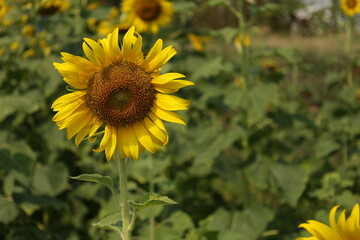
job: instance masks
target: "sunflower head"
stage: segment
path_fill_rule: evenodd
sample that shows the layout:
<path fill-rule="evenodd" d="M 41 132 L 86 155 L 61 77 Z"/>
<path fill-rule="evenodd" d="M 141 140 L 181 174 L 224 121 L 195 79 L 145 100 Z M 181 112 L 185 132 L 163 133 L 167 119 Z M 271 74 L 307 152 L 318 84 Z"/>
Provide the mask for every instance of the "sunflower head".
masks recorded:
<path fill-rule="evenodd" d="M 341 7 L 343 11 L 346 15 L 351 17 L 360 12 L 360 0 L 340 0 L 341 4 Z"/>
<path fill-rule="evenodd" d="M 296 240 L 358 240 L 360 235 L 360 211 L 359 204 L 356 204 L 352 210 L 350 216 L 346 219 L 345 210 L 343 210 L 339 216 L 337 221 L 335 217 L 338 206 L 333 207 L 329 214 L 329 218 L 330 226 L 321 223 L 314 220 L 310 220 L 305 223 L 301 224 L 299 227 L 305 228 L 312 236 L 311 237 L 299 238 Z"/>
<path fill-rule="evenodd" d="M 173 7 L 172 3 L 166 0 L 124 0 L 121 9 L 123 13 L 127 14 L 127 16 L 123 23 L 135 25 L 139 32 L 150 31 L 154 33 L 158 32 L 160 27 L 168 24 L 171 20 L 173 13 Z"/>
<path fill-rule="evenodd" d="M 58 12 L 62 12 L 66 10 L 70 7 L 70 3 L 66 0 L 47 0 L 41 4 L 39 10 L 38 8 L 38 13 L 41 15 L 47 16 L 52 15 Z"/>
<path fill-rule="evenodd" d="M 4 24 L 3 21 L 3 19 L 7 12 L 9 11 L 10 7 L 7 5 L 6 4 L 4 0 L 0 0 L 0 24 Z"/>
<path fill-rule="evenodd" d="M 147 150 L 153 153 L 168 142 L 168 135 L 162 120 L 178 123 L 185 124 L 184 119 L 172 111 L 187 109 L 189 101 L 169 94 L 176 92 L 181 88 L 194 83 L 182 79 L 184 75 L 177 73 L 160 74 L 160 67 L 177 53 L 171 45 L 163 49 L 162 39 L 158 40 L 145 57 L 141 51 L 142 39 L 132 26 L 124 36 L 121 49 L 118 44 L 118 32 L 117 28 L 105 38 L 96 41 L 84 38 L 83 49 L 88 59 L 66 53 L 62 53 L 64 63 L 53 63 L 56 68 L 64 78 L 65 82 L 69 84 L 75 91 L 60 97 L 53 103 L 52 107 L 57 113 L 53 119 L 60 129 L 67 128 L 67 137 L 71 138 L 76 135 L 75 142 L 77 146 L 85 137 L 91 141 L 99 135 L 99 131 L 104 133 L 99 148 L 94 151 L 104 151 L 108 161 L 117 151 L 122 158 L 126 156 L 136 160 L 140 152 Z"/>

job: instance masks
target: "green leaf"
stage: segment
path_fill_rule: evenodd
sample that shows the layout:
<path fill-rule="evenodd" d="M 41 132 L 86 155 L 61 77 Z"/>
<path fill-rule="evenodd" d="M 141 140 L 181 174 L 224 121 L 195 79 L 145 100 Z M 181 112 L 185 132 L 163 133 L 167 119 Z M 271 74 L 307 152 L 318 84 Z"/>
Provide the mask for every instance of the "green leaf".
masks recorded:
<path fill-rule="evenodd" d="M 56 198 L 48 196 L 41 196 L 31 195 L 27 193 L 14 193 L 13 196 L 15 203 L 21 207 L 21 209 L 25 211 L 27 215 L 31 215 L 37 210 L 41 208 L 53 208 L 58 210 L 62 210 L 66 209 L 66 203 Z"/>
<path fill-rule="evenodd" d="M 199 224 L 203 226 L 209 231 L 220 231 L 224 230 L 229 229 L 232 216 L 232 214 L 228 211 L 222 208 L 218 208 L 215 213 L 207 217 L 204 221 Z"/>
<path fill-rule="evenodd" d="M 15 142 L 9 142 L 5 144 L 1 144 L 0 149 L 1 147 L 0 154 L 0 169 L 7 171 L 14 170 L 21 173 L 25 176 L 31 176 L 34 167 L 36 156 L 35 152 L 31 149 L 27 143 L 23 141 L 17 141 Z"/>
<path fill-rule="evenodd" d="M 13 221 L 19 215 L 19 211 L 16 205 L 13 201 L 9 199 L 4 197 L 5 196 L 0 196 L 0 222 L 7 224 Z"/>
<path fill-rule="evenodd" d="M 194 72 L 192 77 L 192 81 L 195 81 L 212 77 L 217 75 L 221 73 L 231 72 L 232 68 L 233 70 L 233 65 L 229 62 L 224 60 L 221 56 L 220 56 L 209 59 L 203 59 L 201 63 L 200 61 L 198 66 Z"/>
<path fill-rule="evenodd" d="M 220 232 L 218 238 L 218 239 L 225 240 L 248 240 L 247 238 L 243 236 L 244 235 L 239 232 L 238 232 L 231 230 L 227 230 Z"/>
<path fill-rule="evenodd" d="M 166 196 L 162 196 L 158 194 L 154 193 L 148 193 L 144 195 L 139 202 L 137 202 L 129 201 L 129 205 L 136 210 L 140 210 L 154 206 L 169 205 L 177 204 L 176 202 Z"/>
<path fill-rule="evenodd" d="M 252 88 L 249 92 L 249 97 L 251 102 L 251 106 L 249 109 L 250 120 L 250 124 L 255 123 L 263 119 L 267 111 L 267 108 L 272 104 L 276 104 L 279 100 L 279 90 L 277 85 L 276 84 L 272 84 L 264 83 L 265 84 L 260 84 Z"/>
<path fill-rule="evenodd" d="M 271 172 L 277 181 L 286 202 L 290 204 L 291 206 L 295 207 L 299 198 L 305 189 L 306 185 L 308 181 L 309 173 L 301 167 L 297 166 L 287 166 L 278 164 L 274 164 L 271 168 Z"/>
<path fill-rule="evenodd" d="M 205 150 L 199 151 L 189 171 L 192 175 L 199 176 L 203 176 L 210 173 L 214 164 L 214 160 L 218 157 L 220 153 L 233 145 L 236 140 L 245 138 L 247 133 L 244 129 L 238 126 L 234 126 L 226 131 L 222 130 L 218 133 L 215 139 L 211 138 L 212 139 L 211 143 L 207 144 Z"/>
<path fill-rule="evenodd" d="M 333 138 L 333 137 L 329 135 L 330 136 L 324 136 L 318 139 L 318 140 L 315 146 L 315 154 L 316 158 L 323 158 L 328 156 L 329 154 L 338 149 L 341 147 Z"/>
<path fill-rule="evenodd" d="M 68 186 L 68 178 L 69 172 L 67 168 L 64 163 L 60 162 L 55 162 L 48 165 L 38 165 L 35 171 L 33 179 L 33 186 L 39 193 L 43 194 L 47 194 L 53 196 L 57 195 L 66 190 Z"/>
<path fill-rule="evenodd" d="M 236 216 L 233 216 L 232 221 L 236 223 L 235 229 L 233 229 L 244 237 L 239 236 L 238 240 L 246 239 L 247 240 L 255 240 L 259 239 L 259 237 L 267 227 L 270 221 L 272 221 L 274 217 L 274 211 L 268 208 L 261 206 L 256 205 L 247 208 L 243 211 L 236 213 L 238 212 L 232 213 Z M 233 235 L 229 235 L 229 240 L 231 239 Z"/>
<path fill-rule="evenodd" d="M 184 233 L 185 231 L 190 229 L 194 227 L 194 224 L 190 216 L 184 212 L 180 211 L 177 211 L 170 216 L 169 221 L 172 225 L 172 229 L 179 231 L 180 233 Z"/>
<path fill-rule="evenodd" d="M 120 235 L 121 233 L 121 227 L 122 225 L 121 218 L 122 220 L 121 213 L 115 213 L 113 214 L 112 214 L 103 218 L 97 222 L 92 224 L 94 227 L 107 230 L 111 230 L 119 233 Z"/>
<path fill-rule="evenodd" d="M 71 179 L 83 181 L 93 182 L 101 184 L 105 186 L 111 190 L 114 195 L 115 195 L 115 188 L 112 180 L 111 177 L 107 176 L 104 176 L 96 173 L 94 174 L 84 174 L 74 177 L 70 177 Z"/>
<path fill-rule="evenodd" d="M 229 5 L 228 0 L 211 0 L 207 2 L 207 5 L 210 6 L 214 7 L 215 6 L 224 5 L 228 5 L 228 3 Z"/>

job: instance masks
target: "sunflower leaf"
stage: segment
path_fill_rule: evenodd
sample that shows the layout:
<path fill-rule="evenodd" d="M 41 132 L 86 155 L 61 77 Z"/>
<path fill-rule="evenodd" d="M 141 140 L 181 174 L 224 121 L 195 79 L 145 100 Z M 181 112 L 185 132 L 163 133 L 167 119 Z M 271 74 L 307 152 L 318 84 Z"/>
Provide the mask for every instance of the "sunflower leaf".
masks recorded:
<path fill-rule="evenodd" d="M 96 173 L 94 174 L 82 174 L 78 176 L 74 177 L 70 177 L 71 179 L 83 181 L 92 182 L 98 183 L 103 185 L 110 189 L 116 201 L 118 201 L 116 195 L 116 193 L 114 185 L 111 177 L 107 176 L 104 176 Z"/>
<path fill-rule="evenodd" d="M 111 230 L 117 232 L 121 235 L 121 228 L 122 224 L 121 219 L 121 213 L 115 213 L 101 219 L 97 222 L 92 224 L 92 226 L 93 226 L 100 229 Z"/>
<path fill-rule="evenodd" d="M 131 201 L 128 202 L 130 206 L 134 209 L 139 211 L 140 210 L 155 206 L 168 205 L 178 204 L 174 201 L 166 196 L 162 196 L 158 194 L 154 193 L 147 193 L 141 198 L 139 202 L 135 202 Z"/>

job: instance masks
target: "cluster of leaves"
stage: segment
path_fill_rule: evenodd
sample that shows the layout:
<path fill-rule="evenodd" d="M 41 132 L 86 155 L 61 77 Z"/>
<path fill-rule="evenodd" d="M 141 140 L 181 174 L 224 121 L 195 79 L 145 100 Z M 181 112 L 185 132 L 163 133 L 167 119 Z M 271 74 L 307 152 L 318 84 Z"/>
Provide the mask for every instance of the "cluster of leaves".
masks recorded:
<path fill-rule="evenodd" d="M 350 62 L 344 54 L 317 57 L 313 54 L 292 49 L 273 49 L 254 43 L 249 46 L 237 41 L 240 33 L 249 33 L 251 28 L 247 26 L 240 30 L 236 26 L 236 15 L 232 17 L 227 1 L 174 1 L 175 17 L 173 23 L 161 31 L 160 35 L 168 45 L 173 43 L 179 54 L 162 71 L 182 72 L 197 85 L 178 94 L 192 100 L 191 110 L 183 114 L 188 120 L 187 128 L 169 124 L 170 144 L 156 155 L 143 154 L 140 160 L 129 164 L 129 183 L 131 206 L 138 211 L 138 221 L 134 230 L 134 239 L 147 240 L 150 229 L 149 218 L 155 222 L 155 240 L 220 240 L 293 239 L 302 234 L 297 228 L 298 224 L 310 218 L 326 219 L 328 210 L 337 203 L 348 209 L 360 200 L 360 167 L 359 162 L 360 104 L 355 85 L 345 81 L 349 64 L 353 67 L 354 79 L 358 78 L 357 61 Z M 68 10 L 45 16 L 39 15 L 36 4 L 31 6 L 25 1 L 7 1 L 12 8 L 6 18 L 13 19 L 12 25 L 1 26 L 0 48 L 5 50 L 0 60 L 0 238 L 8 240 L 35 239 L 119 239 L 117 234 L 106 229 L 116 230 L 119 226 L 118 205 L 112 194 L 118 192 L 107 176 L 118 181 L 115 161 L 107 163 L 103 155 L 90 151 L 94 146 L 84 141 L 78 149 L 52 121 L 51 103 L 59 96 L 66 93 L 66 85 L 52 66 L 52 62 L 60 62 L 59 52 L 63 51 L 82 56 L 81 43 L 83 37 L 98 38 L 98 32 L 89 27 L 89 17 L 102 20 L 111 13 L 111 5 L 102 5 L 95 9 L 86 8 L 74 0 Z M 254 1 L 247 1 L 246 21 L 251 24 L 257 21 L 251 17 L 265 16 L 269 11 L 281 9 L 285 1 L 275 4 L 254 5 Z M 145 51 L 154 41 L 154 36 L 144 33 Z M 225 14 L 217 17 L 230 21 L 223 25 L 213 22 L 212 14 Z M 33 35 L 18 33 L 29 23 L 34 27 Z M 178 204 L 164 207 L 163 204 L 174 204 L 170 199 L 152 194 L 152 190 L 175 199 Z M 80 180 L 90 180 L 101 184 L 78 182 L 67 176 L 76 176 Z M 201 47 L 196 48 L 190 37 L 194 35 Z M 23 54 L 32 47 L 35 54 L 28 56 Z M 16 49 L 8 48 L 15 42 L 19 43 Z M 25 22 L 21 20 L 23 15 L 29 15 Z M 81 175 L 96 172 L 102 175 Z M 42 37 L 48 45 L 40 44 Z"/>

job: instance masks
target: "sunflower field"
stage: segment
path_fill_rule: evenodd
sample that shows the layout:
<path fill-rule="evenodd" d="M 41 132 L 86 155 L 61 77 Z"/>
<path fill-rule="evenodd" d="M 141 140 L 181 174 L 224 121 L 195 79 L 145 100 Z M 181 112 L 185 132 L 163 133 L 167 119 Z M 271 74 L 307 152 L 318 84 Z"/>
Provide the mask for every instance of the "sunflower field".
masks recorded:
<path fill-rule="evenodd" d="M 360 53 L 359 30 L 360 0 L 31 0 L 0 0 L 0 239 L 11 240 L 284 240 L 360 240 Z"/>

